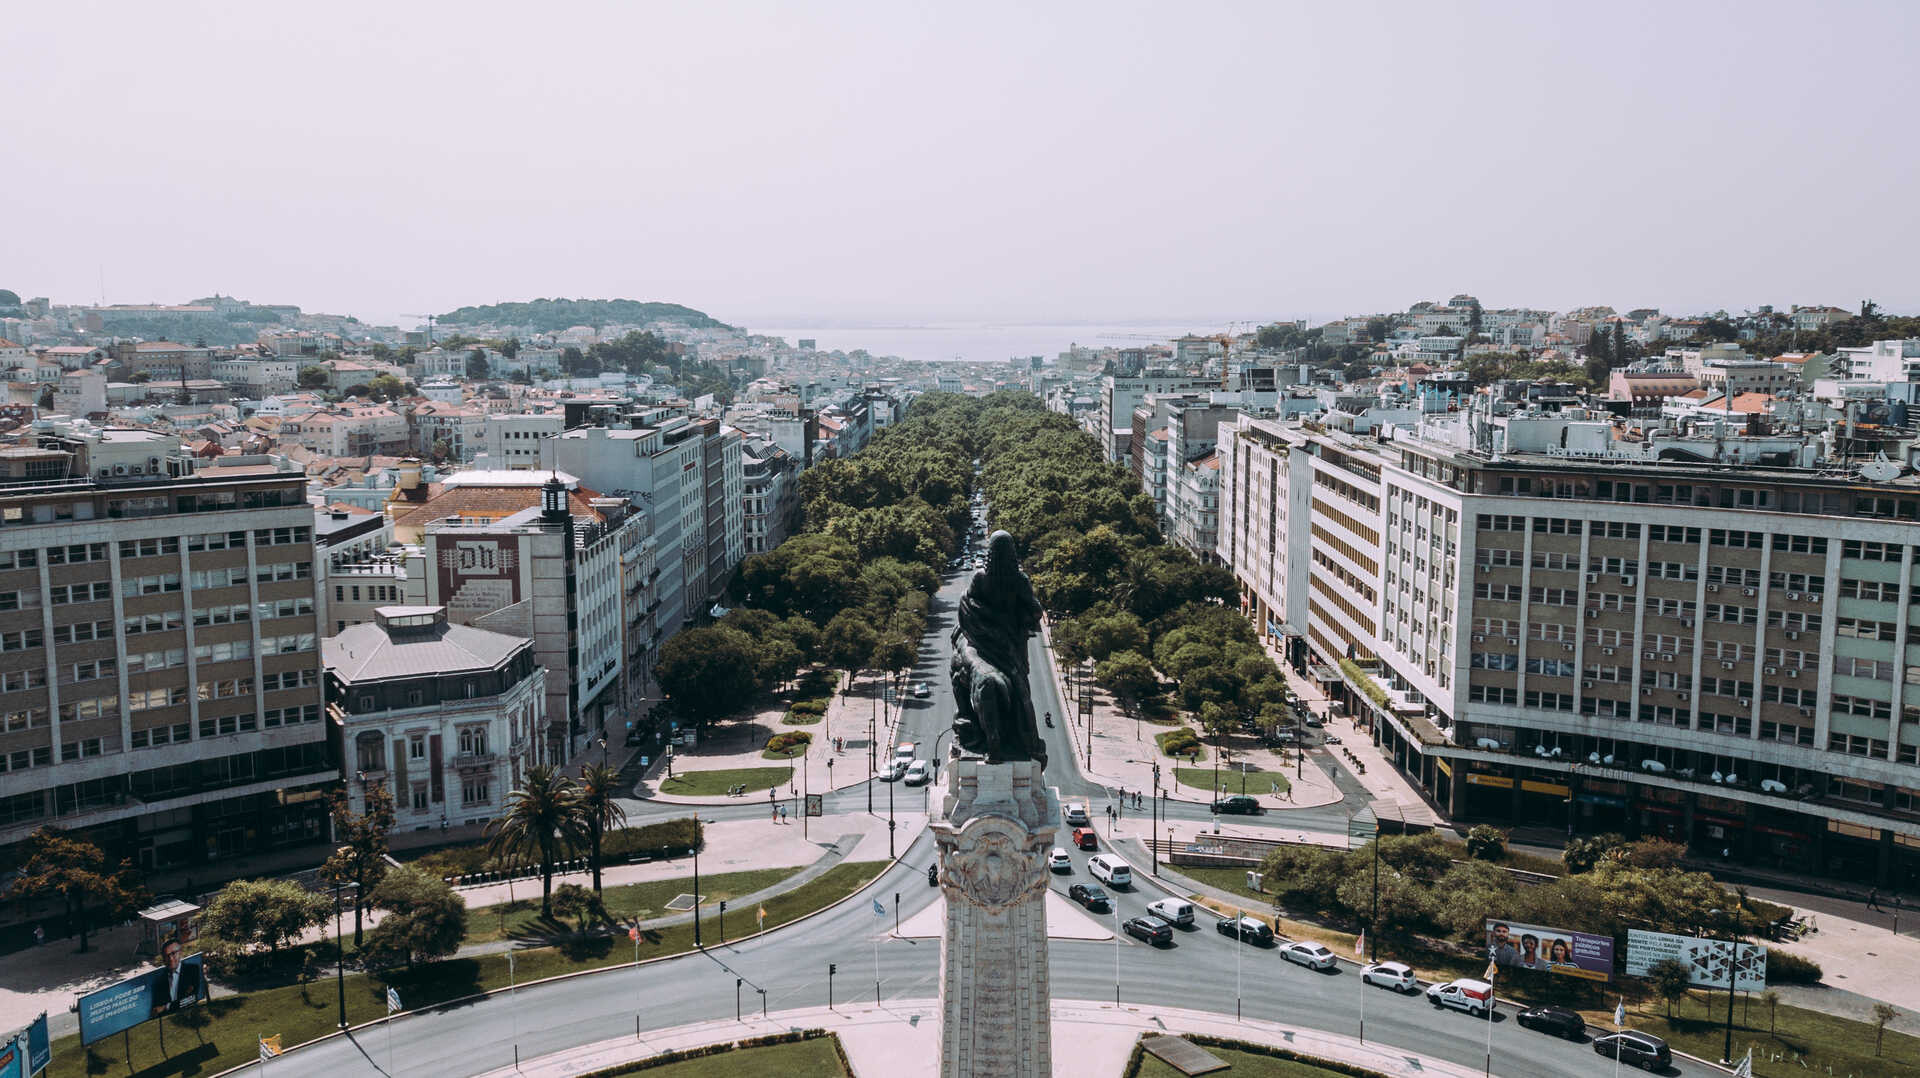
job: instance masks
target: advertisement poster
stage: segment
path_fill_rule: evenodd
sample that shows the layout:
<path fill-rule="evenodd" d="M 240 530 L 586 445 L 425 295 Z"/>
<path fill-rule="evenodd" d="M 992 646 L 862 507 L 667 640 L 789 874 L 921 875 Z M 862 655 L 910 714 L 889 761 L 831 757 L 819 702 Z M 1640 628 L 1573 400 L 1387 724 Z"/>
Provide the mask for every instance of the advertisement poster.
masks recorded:
<path fill-rule="evenodd" d="M 26 1074 L 37 1075 L 47 1068 L 51 1061 L 50 1039 L 47 1015 L 43 1013 L 26 1029 L 27 1057 Z"/>
<path fill-rule="evenodd" d="M 1644 976 L 1655 963 L 1669 959 L 1680 962 L 1689 969 L 1693 984 L 1708 987 L 1726 987 L 1728 980 L 1728 963 L 1733 953 L 1730 941 L 1707 939 L 1634 929 L 1628 932 L 1626 971 L 1633 976 Z M 1736 961 L 1735 989 L 1741 991 L 1759 991 L 1765 989 L 1767 948 L 1758 945 L 1741 943 Z"/>
<path fill-rule="evenodd" d="M 521 563 L 518 539 L 511 537 L 470 538 L 448 538 L 439 539 L 436 571 L 439 597 L 447 608 L 450 621 L 465 624 L 476 618 L 513 605 L 520 600 Z"/>
<path fill-rule="evenodd" d="M 1504 969 L 1529 969 L 1599 981 L 1610 980 L 1613 969 L 1613 941 L 1610 937 L 1489 918 L 1486 923 L 1488 948 L 1495 964 Z"/>
<path fill-rule="evenodd" d="M 151 1020 L 206 1001 L 208 992 L 201 954 L 182 956 L 178 942 L 169 942 L 163 949 L 159 967 L 79 998 L 78 1007 L 82 1044 L 88 1045 Z"/>
<path fill-rule="evenodd" d="M 26 1078 L 25 1067 L 26 1052 L 24 1038 L 15 1037 L 0 1045 L 0 1078 Z"/>

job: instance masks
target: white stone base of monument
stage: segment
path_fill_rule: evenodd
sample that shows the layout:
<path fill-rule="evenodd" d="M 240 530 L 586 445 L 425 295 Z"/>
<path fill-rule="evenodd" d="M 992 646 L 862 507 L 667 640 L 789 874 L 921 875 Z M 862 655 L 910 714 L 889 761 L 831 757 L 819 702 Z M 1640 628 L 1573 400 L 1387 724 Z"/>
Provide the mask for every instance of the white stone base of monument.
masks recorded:
<path fill-rule="evenodd" d="M 952 761 L 947 771 L 948 789 L 932 828 L 937 842 L 947 914 L 941 954 L 941 1078 L 1046 1078 L 1051 1075 L 1050 994 L 1045 896 L 1050 877 L 1045 862 L 1061 824 L 1058 797 L 1041 783 L 1041 766 L 1033 762 L 989 764 L 975 758 Z"/>

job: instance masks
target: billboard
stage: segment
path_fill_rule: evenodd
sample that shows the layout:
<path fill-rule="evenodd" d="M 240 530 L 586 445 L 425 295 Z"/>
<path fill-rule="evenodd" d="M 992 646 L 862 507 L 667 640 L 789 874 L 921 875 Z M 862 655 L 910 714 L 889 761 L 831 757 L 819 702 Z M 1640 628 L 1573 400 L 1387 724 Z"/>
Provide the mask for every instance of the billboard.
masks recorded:
<path fill-rule="evenodd" d="M 1636 929 L 1629 929 L 1625 971 L 1632 976 L 1644 976 L 1655 963 L 1669 959 L 1680 962 L 1689 969 L 1693 985 L 1724 988 L 1728 982 L 1729 958 L 1734 957 L 1731 941 L 1698 938 Z M 1734 964 L 1736 974 L 1733 988 L 1742 991 L 1759 991 L 1765 989 L 1767 949 L 1763 946 L 1741 943 Z"/>
<path fill-rule="evenodd" d="M 178 942 L 170 942 L 163 948 L 158 968 L 78 998 L 78 1008 L 82 1045 L 88 1045 L 148 1021 L 206 1001 L 209 993 L 201 953 L 182 956 Z"/>
<path fill-rule="evenodd" d="M 51 1057 L 49 1029 L 47 1015 L 43 1013 L 25 1030 L 25 1040 L 27 1048 L 26 1074 L 30 1076 L 39 1074 L 49 1066 Z"/>
<path fill-rule="evenodd" d="M 441 535 L 435 537 L 435 570 L 439 601 L 447 608 L 449 621 L 467 625 L 477 618 L 511 606 L 522 599 L 522 555 L 518 538 L 512 535 L 489 536 Z"/>
<path fill-rule="evenodd" d="M 1486 922 L 1488 950 L 1495 964 L 1504 969 L 1529 969 L 1599 981 L 1610 980 L 1613 969 L 1613 941 L 1611 937 L 1490 918 Z"/>

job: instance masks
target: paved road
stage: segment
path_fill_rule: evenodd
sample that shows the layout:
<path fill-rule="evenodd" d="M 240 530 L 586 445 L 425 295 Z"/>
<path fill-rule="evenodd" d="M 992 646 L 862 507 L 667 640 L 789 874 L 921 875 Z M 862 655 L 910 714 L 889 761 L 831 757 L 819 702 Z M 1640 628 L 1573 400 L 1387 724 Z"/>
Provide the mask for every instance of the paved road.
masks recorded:
<path fill-rule="evenodd" d="M 471 1074 L 528 1058 L 593 1041 L 725 1016 L 736 1003 L 745 1011 L 777 1010 L 828 1003 L 828 964 L 836 964 L 835 999 L 874 998 L 889 999 L 922 999 L 938 995 L 939 942 L 889 939 L 895 908 L 904 919 L 933 903 L 937 893 L 924 879 L 933 855 L 930 835 L 900 836 L 904 856 L 869 893 L 887 912 L 877 918 L 865 897 L 768 936 L 646 966 L 576 978 L 400 1021 L 392 1029 L 394 1073 L 409 1075 Z M 1147 1008 L 1158 1005 L 1193 1007 L 1344 1033 L 1355 1032 L 1364 1006 L 1367 1038 L 1471 1066 L 1484 1062 L 1490 1028 L 1495 1074 L 1520 1078 L 1574 1078 L 1612 1070 L 1589 1048 L 1520 1029 L 1504 1014 L 1490 1026 L 1460 1013 L 1436 1011 L 1422 1000 L 1362 986 L 1354 972 L 1318 973 L 1283 962 L 1274 951 L 1241 944 L 1214 931 L 1211 916 L 1201 913 L 1199 927 L 1179 933 L 1173 945 L 1159 950 L 1122 935 L 1113 942 L 1055 941 L 1049 952 L 1054 998 L 1111 1001 Z M 951 575 L 935 599 L 930 636 L 912 678 L 930 684 L 932 696 L 904 704 L 893 740 L 913 740 L 931 751 L 952 708 L 946 673 L 953 608 L 964 581 Z M 275 1070 L 329 1076 L 384 1073 L 387 1059 L 387 1034 L 376 1029 L 303 1050 L 275 1064 Z M 1046 734 L 1051 758 L 1047 775 L 1066 798 L 1104 799 L 1109 791 L 1079 774 L 1066 731 L 1059 723 Z M 1335 832 L 1345 827 L 1345 804 L 1268 815 L 1265 823 Z M 1045 653 L 1035 641 L 1033 690 L 1038 711 L 1065 715 Z M 1148 878 L 1131 890 L 1115 891 L 1115 921 L 1144 913 L 1147 903 L 1165 894 Z M 888 791 L 898 807 L 924 808 L 929 790 L 876 783 L 876 810 L 884 813 Z M 867 791 L 861 786 L 828 795 L 828 812 L 864 811 Z M 700 808 L 708 819 L 756 817 L 764 807 L 746 803 Z M 632 800 L 626 807 L 635 819 L 685 813 L 687 808 Z M 1055 877 L 1056 890 L 1086 880 L 1085 853 L 1074 851 L 1075 871 Z M 1204 806 L 1173 803 L 1168 814 L 1183 821 L 1210 818 Z M 1344 783 L 1349 805 L 1365 803 L 1364 792 Z M 1710 1069 L 1689 1065 L 1669 1073 L 1710 1075 Z"/>

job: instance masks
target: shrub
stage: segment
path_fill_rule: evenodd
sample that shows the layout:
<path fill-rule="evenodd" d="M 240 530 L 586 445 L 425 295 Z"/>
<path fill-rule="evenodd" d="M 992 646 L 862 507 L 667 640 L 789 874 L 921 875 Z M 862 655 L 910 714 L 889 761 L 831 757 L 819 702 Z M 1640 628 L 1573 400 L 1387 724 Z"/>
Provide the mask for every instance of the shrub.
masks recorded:
<path fill-rule="evenodd" d="M 793 712 L 816 715 L 824 715 L 828 707 L 828 701 L 820 698 L 800 699 L 791 705 L 789 710 Z"/>
<path fill-rule="evenodd" d="M 1817 984 L 1822 979 L 1823 971 L 1818 964 L 1801 956 L 1773 948 L 1767 955 L 1766 980 L 1768 984 Z"/>
<path fill-rule="evenodd" d="M 622 828 L 603 835 L 602 848 L 603 859 L 609 862 L 640 857 L 655 858 L 680 855 L 691 849 L 699 833 L 699 825 L 689 816 L 636 827 Z M 435 849 L 410 862 L 436 876 L 451 877 L 499 871 L 518 866 L 523 862 L 510 858 L 503 859 L 490 855 L 484 843 Z"/>
<path fill-rule="evenodd" d="M 1168 733 L 1159 739 L 1163 752 L 1170 756 L 1184 756 L 1200 748 L 1201 744 L 1198 737 L 1191 728 L 1183 728 Z"/>
<path fill-rule="evenodd" d="M 1466 849 L 1469 856 L 1474 859 L 1491 861 L 1500 859 L 1504 856 L 1508 837 L 1506 832 L 1487 824 L 1475 825 L 1469 832 L 1466 841 Z"/>
<path fill-rule="evenodd" d="M 811 743 L 812 737 L 810 732 L 797 730 L 779 733 L 770 738 L 765 746 L 768 753 L 784 754 L 793 750 L 802 750 Z"/>

